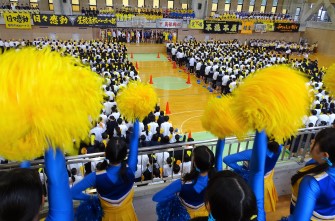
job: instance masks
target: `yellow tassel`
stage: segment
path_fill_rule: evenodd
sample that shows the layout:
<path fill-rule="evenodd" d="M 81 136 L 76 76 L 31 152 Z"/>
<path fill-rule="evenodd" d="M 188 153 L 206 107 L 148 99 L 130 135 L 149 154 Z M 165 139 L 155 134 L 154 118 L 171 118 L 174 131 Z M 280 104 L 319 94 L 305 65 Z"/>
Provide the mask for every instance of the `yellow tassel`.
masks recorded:
<path fill-rule="evenodd" d="M 328 69 L 326 72 L 326 73 L 323 78 L 323 81 L 328 92 L 329 91 L 334 97 L 335 93 L 335 64 L 332 64 Z"/>
<path fill-rule="evenodd" d="M 155 106 L 157 102 L 157 95 L 153 88 L 150 84 L 146 84 L 139 82 L 130 82 L 127 87 L 120 89 L 120 90 L 116 98 L 116 101 L 121 114 L 129 121 L 134 122 L 136 118 L 141 121 L 152 111 L 153 111 Z"/>
<path fill-rule="evenodd" d="M 297 131 L 302 125 L 302 119 L 304 115 L 307 115 L 310 102 L 308 89 L 306 85 L 307 81 L 303 74 L 290 68 L 283 66 L 274 66 L 258 71 L 246 78 L 244 82 L 233 92 L 234 100 L 233 111 L 238 114 L 238 122 L 241 124 L 246 124 L 252 129 L 260 131 L 265 130 L 266 134 L 270 136 L 272 135 L 277 142 L 282 143 L 284 139 L 290 138 L 291 135 L 295 135 Z"/>
<path fill-rule="evenodd" d="M 68 153 L 74 152 L 74 147 L 73 140 L 77 140 L 77 144 L 88 135 L 91 125 L 88 117 L 97 118 L 102 108 L 103 94 L 101 89 L 102 81 L 100 77 L 78 62 L 74 58 L 68 57 L 63 57 L 59 54 L 48 49 L 39 51 L 32 48 L 28 48 L 18 51 L 10 51 L 0 56 L 0 92 L 1 96 L 0 103 L 0 155 L 10 160 L 31 160 L 44 154 L 44 150 L 50 145 L 53 147 L 59 147 Z"/>
<path fill-rule="evenodd" d="M 205 109 L 204 114 L 201 119 L 202 120 L 202 124 L 205 129 L 213 134 L 219 138 L 222 139 L 226 137 L 235 135 L 240 138 L 247 133 L 247 128 L 245 124 L 237 122 L 237 117 L 235 113 L 231 110 L 233 103 L 233 98 L 229 96 L 224 97 L 220 98 L 211 97 Z"/>

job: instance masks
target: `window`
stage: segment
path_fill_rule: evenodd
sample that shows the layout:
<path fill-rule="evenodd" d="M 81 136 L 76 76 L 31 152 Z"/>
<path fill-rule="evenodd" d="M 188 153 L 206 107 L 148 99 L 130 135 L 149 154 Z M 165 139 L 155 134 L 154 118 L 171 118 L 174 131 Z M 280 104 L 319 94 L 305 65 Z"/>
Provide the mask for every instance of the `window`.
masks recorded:
<path fill-rule="evenodd" d="M 250 0 L 250 4 L 248 5 L 253 6 L 255 5 L 255 0 Z"/>
<path fill-rule="evenodd" d="M 260 11 L 262 13 L 264 13 L 265 9 L 265 6 L 261 6 Z"/>
<path fill-rule="evenodd" d="M 273 6 L 276 7 L 278 6 L 278 0 L 273 0 Z"/>
<path fill-rule="evenodd" d="M 237 11 L 240 12 L 241 12 L 243 8 L 243 4 L 244 0 L 238 0 Z"/>
<path fill-rule="evenodd" d="M 80 11 L 79 2 L 79 0 L 72 0 L 72 11 L 76 12 Z"/>
<path fill-rule="evenodd" d="M 18 0 L 10 0 L 10 4 L 16 6 L 18 5 Z"/>
<path fill-rule="evenodd" d="M 215 15 L 216 10 L 217 12 L 218 4 L 217 3 L 213 3 L 212 6 L 212 10 L 210 11 L 214 12 Z"/>
<path fill-rule="evenodd" d="M 160 1 L 158 0 L 153 0 L 153 8 L 159 8 L 160 6 L 159 5 Z"/>
<path fill-rule="evenodd" d="M 225 11 L 230 11 L 231 0 L 225 0 L 224 12 Z"/>
<path fill-rule="evenodd" d="M 299 7 L 297 7 L 296 10 L 294 20 L 297 21 L 299 20 L 300 12 L 301 12 L 301 8 Z"/>
<path fill-rule="evenodd" d="M 129 5 L 129 1 L 127 0 L 122 0 L 122 3 L 124 7 L 130 6 Z"/>
<path fill-rule="evenodd" d="M 89 0 L 89 5 L 90 9 L 96 10 L 96 4 L 97 6 L 96 0 Z"/>
<path fill-rule="evenodd" d="M 53 1 L 54 0 L 48 0 L 49 2 L 49 10 L 52 11 L 54 10 Z"/>
<path fill-rule="evenodd" d="M 144 7 L 144 0 L 138 0 L 138 6 L 139 8 Z"/>
<path fill-rule="evenodd" d="M 168 1 L 168 9 L 173 9 L 174 7 L 174 1 Z"/>
<path fill-rule="evenodd" d="M 38 4 L 37 0 L 30 0 L 29 4 L 30 2 L 30 7 L 35 8 L 35 7 L 38 8 Z"/>
<path fill-rule="evenodd" d="M 249 6 L 249 12 L 253 12 L 254 10 L 254 6 Z"/>
<path fill-rule="evenodd" d="M 271 12 L 275 14 L 277 9 L 278 8 L 273 6 L 271 10 Z"/>
<path fill-rule="evenodd" d="M 110 6 L 108 7 L 113 6 L 113 0 L 106 0 L 106 5 L 107 7 Z"/>
<path fill-rule="evenodd" d="M 183 2 L 182 7 L 182 9 L 186 9 L 187 11 L 188 7 L 188 4 L 184 4 Z"/>
<path fill-rule="evenodd" d="M 286 14 L 287 13 L 287 9 L 282 9 L 282 14 Z"/>
<path fill-rule="evenodd" d="M 267 4 L 267 0 L 262 0 L 261 5 L 262 6 L 266 6 Z"/>

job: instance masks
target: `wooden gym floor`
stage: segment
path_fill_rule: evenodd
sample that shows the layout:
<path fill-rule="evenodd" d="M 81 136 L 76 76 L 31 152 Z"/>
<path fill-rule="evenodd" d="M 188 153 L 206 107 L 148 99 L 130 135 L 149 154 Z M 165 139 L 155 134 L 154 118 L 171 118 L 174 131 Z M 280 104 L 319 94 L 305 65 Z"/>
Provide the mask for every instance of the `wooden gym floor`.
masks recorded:
<path fill-rule="evenodd" d="M 204 111 L 205 106 L 210 96 L 218 96 L 219 94 L 214 92 L 210 93 L 203 83 L 198 84 L 195 76 L 191 74 L 190 79 L 192 84 L 186 84 L 188 76 L 183 70 L 177 66 L 174 70 L 172 62 L 168 61 L 166 54 L 161 52 L 164 45 L 147 44 L 147 45 L 136 46 L 136 49 L 132 49 L 132 46 L 128 46 L 130 50 L 128 49 L 130 60 L 135 63 L 137 62 L 141 79 L 144 82 L 149 82 L 151 75 L 153 80 L 153 84 L 159 97 L 159 102 L 161 109 L 165 111 L 167 102 L 169 103 L 169 108 L 171 112 L 169 116 L 174 128 L 178 128 L 180 132 L 184 133 L 191 131 L 195 140 L 201 140 L 215 138 L 209 133 L 205 132 L 201 124 L 201 117 Z M 335 63 L 335 57 L 330 57 L 325 55 L 317 54 L 309 56 L 313 59 L 318 59 L 320 68 L 322 66 L 328 67 L 330 64 Z M 153 47 L 160 52 L 158 57 L 158 53 L 153 54 L 149 47 Z M 131 58 L 131 54 L 129 51 L 134 51 L 133 58 Z M 137 54 L 142 52 L 148 51 L 148 54 Z M 294 56 L 298 58 L 303 58 L 300 56 Z"/>

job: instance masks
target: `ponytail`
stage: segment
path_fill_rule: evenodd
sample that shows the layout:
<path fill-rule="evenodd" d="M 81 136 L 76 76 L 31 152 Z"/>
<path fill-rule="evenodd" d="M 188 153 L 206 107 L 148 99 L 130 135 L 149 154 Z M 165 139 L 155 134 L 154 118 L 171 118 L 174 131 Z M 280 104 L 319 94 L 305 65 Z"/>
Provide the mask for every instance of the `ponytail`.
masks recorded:
<path fill-rule="evenodd" d="M 75 181 L 76 180 L 74 175 L 71 175 L 72 182 L 74 183 Z"/>
<path fill-rule="evenodd" d="M 323 172 L 327 170 L 329 166 L 327 163 L 325 163 L 316 166 L 312 168 L 302 172 L 298 171 L 295 175 L 292 176 L 291 180 L 291 184 L 292 186 L 300 179 L 306 175 L 311 174 L 318 174 Z"/>
<path fill-rule="evenodd" d="M 126 161 L 122 161 L 121 164 L 121 168 L 119 174 L 119 175 L 124 182 L 129 182 L 129 179 L 127 175 L 127 170 Z"/>

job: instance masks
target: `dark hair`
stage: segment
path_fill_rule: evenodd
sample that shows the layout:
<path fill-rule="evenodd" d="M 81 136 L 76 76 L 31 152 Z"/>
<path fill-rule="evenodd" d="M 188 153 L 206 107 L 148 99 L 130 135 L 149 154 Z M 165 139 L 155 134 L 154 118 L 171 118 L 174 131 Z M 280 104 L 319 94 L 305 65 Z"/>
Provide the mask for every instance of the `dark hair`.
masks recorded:
<path fill-rule="evenodd" d="M 311 152 L 317 143 L 319 145 L 320 151 L 329 153 L 329 159 L 334 165 L 335 161 L 335 149 L 334 151 L 335 143 L 335 128 L 327 128 L 322 130 L 316 135 L 314 144 L 311 148 Z M 303 172 L 298 171 L 297 174 L 293 175 L 291 179 L 291 184 L 293 185 L 301 178 L 308 174 L 318 174 L 323 172 L 327 170 L 329 166 L 326 162 L 322 164 L 319 164 L 316 166 L 310 169 Z"/>
<path fill-rule="evenodd" d="M 72 182 L 76 182 L 74 181 L 76 180 L 74 175 L 78 174 L 77 173 L 77 169 L 76 168 L 72 168 L 71 171 L 71 176 Z"/>
<path fill-rule="evenodd" d="M 224 170 L 217 173 L 209 180 L 205 195 L 205 204 L 209 203 L 210 207 L 211 213 L 215 220 L 220 221 L 250 221 L 252 216 L 257 215 L 257 205 L 255 195 L 251 189 L 243 179 L 243 178 L 234 172 L 228 170 Z"/>
<path fill-rule="evenodd" d="M 23 168 L 18 168 L 10 171 L 2 172 L 0 174 L 0 220 L 3 221 L 32 221 L 38 215 L 42 202 L 42 186 L 38 172 L 35 170 Z"/>
<path fill-rule="evenodd" d="M 269 140 L 267 146 L 270 151 L 274 153 L 278 153 L 279 148 L 280 146 L 277 142 L 273 140 Z"/>
<path fill-rule="evenodd" d="M 121 162 L 121 169 L 119 174 L 123 180 L 124 182 L 128 181 L 128 178 L 126 172 L 126 162 L 124 162 L 125 157 L 126 159 L 127 153 L 127 146 L 125 142 L 122 138 L 116 138 L 109 140 L 109 141 L 105 150 L 106 159 L 108 159 L 110 164 L 120 164 Z M 104 160 L 103 164 L 108 162 L 106 162 Z M 102 165 L 102 169 L 103 167 L 105 165 Z"/>
<path fill-rule="evenodd" d="M 180 166 L 177 164 L 173 164 L 173 168 L 172 169 L 174 174 L 178 174 L 180 171 Z"/>
<path fill-rule="evenodd" d="M 173 161 L 171 157 L 168 157 L 166 160 L 166 162 L 169 166 L 171 169 L 172 165 L 172 161 Z"/>
<path fill-rule="evenodd" d="M 183 176 L 183 181 L 185 182 L 194 180 L 196 181 L 200 173 L 194 168 L 196 167 L 202 172 L 206 172 L 206 170 L 209 174 L 207 175 L 210 177 L 215 173 L 214 162 L 214 155 L 212 151 L 206 146 L 199 146 L 195 148 L 194 147 L 193 154 L 194 166 L 191 171 L 190 173 L 185 174 L 184 178 Z"/>

